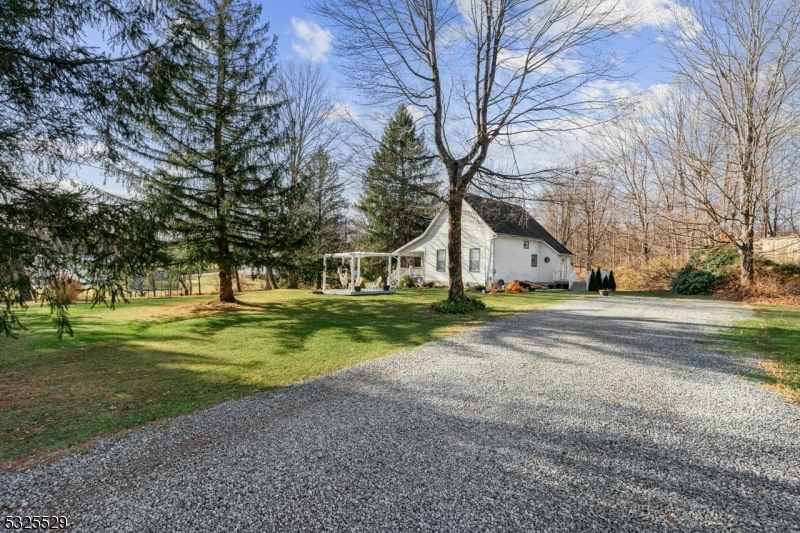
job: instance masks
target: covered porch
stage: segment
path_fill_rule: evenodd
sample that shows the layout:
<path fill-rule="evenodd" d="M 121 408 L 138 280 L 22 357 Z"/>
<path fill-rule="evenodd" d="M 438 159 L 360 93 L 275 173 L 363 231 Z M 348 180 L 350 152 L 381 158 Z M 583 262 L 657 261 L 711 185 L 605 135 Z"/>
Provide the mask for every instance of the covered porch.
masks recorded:
<path fill-rule="evenodd" d="M 418 250 L 414 251 L 404 251 L 394 253 L 397 259 L 396 263 L 397 267 L 392 273 L 390 277 L 390 284 L 395 287 L 404 276 L 410 276 L 415 283 L 419 284 L 424 281 L 425 273 L 425 254 L 423 250 Z"/>
<path fill-rule="evenodd" d="M 377 252 L 343 252 L 323 255 L 322 290 L 323 294 L 360 296 L 394 294 L 396 292 L 391 287 L 391 278 L 393 258 L 393 254 Z M 388 261 L 385 277 L 381 276 L 374 282 L 363 282 L 361 274 L 362 259 L 373 258 L 375 257 L 384 258 Z M 343 288 L 328 288 L 327 277 L 327 263 L 329 259 L 340 262 L 337 272 L 339 276 L 339 283 Z"/>

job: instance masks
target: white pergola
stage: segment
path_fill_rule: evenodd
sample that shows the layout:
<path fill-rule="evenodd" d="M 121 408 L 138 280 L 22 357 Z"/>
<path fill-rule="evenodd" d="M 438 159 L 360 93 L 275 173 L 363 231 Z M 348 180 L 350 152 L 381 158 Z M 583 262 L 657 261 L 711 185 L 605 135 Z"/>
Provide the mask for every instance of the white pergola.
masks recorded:
<path fill-rule="evenodd" d="M 353 252 L 348 252 L 324 254 L 323 259 L 322 285 L 324 294 L 364 295 L 377 294 L 390 294 L 396 292 L 392 290 L 383 290 L 382 286 L 375 289 L 369 289 L 358 291 L 355 290 L 355 281 L 361 277 L 361 262 L 362 258 L 382 257 L 387 259 L 388 263 L 387 275 L 382 285 L 389 286 L 391 275 L 393 254 L 389 253 L 373 252 L 364 252 L 357 251 Z M 338 259 L 345 261 L 349 261 L 349 274 L 348 287 L 344 289 L 327 289 L 327 258 Z"/>

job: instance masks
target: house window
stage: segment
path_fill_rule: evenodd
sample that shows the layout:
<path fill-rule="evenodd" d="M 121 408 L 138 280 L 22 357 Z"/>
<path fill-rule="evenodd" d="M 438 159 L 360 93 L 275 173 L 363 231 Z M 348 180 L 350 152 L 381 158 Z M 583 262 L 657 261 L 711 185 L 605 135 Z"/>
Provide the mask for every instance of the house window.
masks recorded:
<path fill-rule="evenodd" d="M 523 248 L 525 249 L 529 249 L 529 241 L 523 241 Z"/>
<path fill-rule="evenodd" d="M 536 254 L 532 254 L 531 257 L 531 267 L 537 267 L 538 265 L 538 255 Z"/>
<path fill-rule="evenodd" d="M 437 250 L 436 255 L 436 272 L 444 272 L 446 267 L 446 250 Z"/>
<path fill-rule="evenodd" d="M 471 248 L 469 251 L 469 272 L 480 272 L 479 264 L 480 265 L 480 248 Z"/>
<path fill-rule="evenodd" d="M 547 256 L 544 259 L 545 264 L 550 262 L 550 258 L 551 257 Z"/>

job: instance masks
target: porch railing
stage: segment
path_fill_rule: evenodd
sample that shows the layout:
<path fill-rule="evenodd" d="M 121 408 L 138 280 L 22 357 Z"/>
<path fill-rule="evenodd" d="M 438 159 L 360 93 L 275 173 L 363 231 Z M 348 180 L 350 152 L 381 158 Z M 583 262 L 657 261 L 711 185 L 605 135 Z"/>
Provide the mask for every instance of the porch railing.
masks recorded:
<path fill-rule="evenodd" d="M 400 279 L 407 275 L 416 281 L 423 278 L 424 274 L 424 267 L 406 267 L 404 268 L 399 268 L 392 272 L 390 280 L 390 284 L 394 285 L 398 283 Z"/>

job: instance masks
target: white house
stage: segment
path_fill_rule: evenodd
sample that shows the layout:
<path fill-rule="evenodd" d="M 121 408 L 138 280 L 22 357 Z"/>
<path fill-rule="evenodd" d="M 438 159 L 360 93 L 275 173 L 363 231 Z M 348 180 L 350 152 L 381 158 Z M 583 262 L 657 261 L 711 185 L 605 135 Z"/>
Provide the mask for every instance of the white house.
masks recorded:
<path fill-rule="evenodd" d="M 472 195 L 465 197 L 462 215 L 462 267 L 464 283 L 468 285 L 487 285 L 493 282 L 516 280 L 527 280 L 549 285 L 569 285 L 575 278 L 571 265 L 572 253 L 552 236 L 532 217 L 522 207 L 498 200 Z M 392 276 L 395 281 L 408 274 L 417 281 L 432 281 L 439 285 L 448 285 L 447 251 L 449 212 L 442 208 L 423 234 L 393 252 L 399 259 L 397 267 Z"/>

